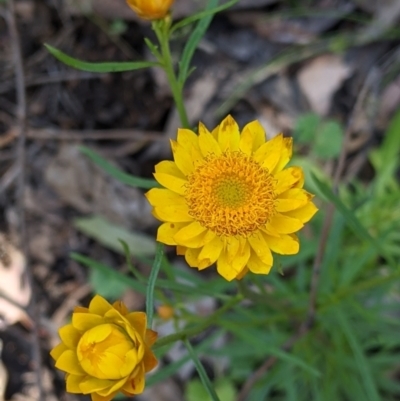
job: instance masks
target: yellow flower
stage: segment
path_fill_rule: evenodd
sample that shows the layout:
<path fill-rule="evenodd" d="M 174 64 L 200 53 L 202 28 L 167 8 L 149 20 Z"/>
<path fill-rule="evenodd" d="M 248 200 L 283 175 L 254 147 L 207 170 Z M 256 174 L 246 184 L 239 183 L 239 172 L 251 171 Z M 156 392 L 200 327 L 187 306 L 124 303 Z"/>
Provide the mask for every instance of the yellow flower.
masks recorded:
<path fill-rule="evenodd" d="M 139 17 L 149 20 L 153 20 L 160 19 L 166 16 L 171 6 L 175 0 L 127 0 L 127 3 Z"/>
<path fill-rule="evenodd" d="M 200 122 L 198 135 L 187 129 L 178 130 L 177 141 L 170 141 L 175 161 L 163 161 L 156 165 L 154 177 L 164 188 L 152 188 L 146 195 L 153 208 L 153 215 L 164 223 L 158 229 L 157 240 L 168 245 L 177 245 L 177 254 L 184 255 L 189 266 L 202 270 L 216 262 L 218 273 L 228 280 L 240 279 L 249 271 L 258 274 L 268 274 L 273 264 L 272 252 L 288 255 L 299 253 L 299 241 L 295 234 L 318 210 L 312 202 L 313 195 L 303 190 L 304 176 L 301 167 L 284 168 L 291 158 L 292 150 L 292 139 L 279 134 L 267 142 L 264 130 L 257 120 L 247 124 L 241 133 L 233 117 L 229 116 L 210 133 Z"/>
<path fill-rule="evenodd" d="M 66 372 L 66 384 L 67 392 L 76 393 L 90 394 L 93 401 L 109 401 L 120 391 L 128 396 L 142 393 L 145 385 L 145 374 L 157 365 L 157 361 L 150 348 L 157 338 L 157 333 L 146 328 L 146 314 L 142 312 L 135 312 L 129 313 L 125 305 L 121 302 L 116 302 L 112 305 L 100 296 L 96 295 L 92 300 L 88 308 L 80 307 L 75 308 L 72 317 L 72 323 L 60 328 L 59 332 L 62 342 L 51 351 L 51 356 L 55 359 L 57 368 Z"/>

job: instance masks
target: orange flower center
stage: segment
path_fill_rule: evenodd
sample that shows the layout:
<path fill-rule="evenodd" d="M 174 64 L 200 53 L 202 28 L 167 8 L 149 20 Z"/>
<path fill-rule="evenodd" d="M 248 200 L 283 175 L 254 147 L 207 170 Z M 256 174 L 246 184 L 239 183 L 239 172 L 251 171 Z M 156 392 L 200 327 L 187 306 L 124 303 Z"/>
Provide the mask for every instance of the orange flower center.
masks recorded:
<path fill-rule="evenodd" d="M 189 214 L 202 225 L 221 236 L 233 236 L 237 235 L 247 237 L 252 233 L 266 224 L 275 212 L 275 180 L 267 169 L 262 168 L 260 164 L 250 157 L 239 151 L 227 151 L 220 155 L 210 155 L 205 158 L 205 162 L 196 169 L 188 178 L 188 184 L 185 195 L 189 210 Z"/>
<path fill-rule="evenodd" d="M 101 379 L 118 380 L 127 376 L 137 366 L 137 353 L 135 345 L 126 333 L 118 326 L 114 324 L 102 324 L 91 329 L 85 332 L 78 343 L 77 350 L 77 356 L 83 370 L 91 376 Z"/>

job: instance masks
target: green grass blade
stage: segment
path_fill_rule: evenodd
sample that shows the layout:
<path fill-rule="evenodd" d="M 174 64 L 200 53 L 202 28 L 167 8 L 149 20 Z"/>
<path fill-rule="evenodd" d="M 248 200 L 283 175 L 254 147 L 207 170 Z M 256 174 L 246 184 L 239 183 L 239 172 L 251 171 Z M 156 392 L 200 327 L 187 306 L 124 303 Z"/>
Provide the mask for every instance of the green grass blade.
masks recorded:
<path fill-rule="evenodd" d="M 127 264 L 129 269 L 132 274 L 136 279 L 141 281 L 145 281 L 145 278 L 132 263 L 131 258 L 131 254 L 129 246 L 126 242 L 121 239 L 118 240 L 121 244 L 123 248 Z"/>
<path fill-rule="evenodd" d="M 142 294 L 146 294 L 146 289 L 143 284 L 136 280 L 126 276 L 106 265 L 96 261 L 86 256 L 76 253 L 71 253 L 70 258 L 90 268 L 96 269 L 102 272 L 110 275 L 113 279 L 122 283 L 127 284 L 133 289 L 138 292 Z"/>
<path fill-rule="evenodd" d="M 147 322 L 148 328 L 151 328 L 153 319 L 154 311 L 154 290 L 156 283 L 159 271 L 161 266 L 164 253 L 163 249 L 163 245 L 161 243 L 157 243 L 156 253 L 154 261 L 147 286 L 146 299 L 146 304 Z"/>
<path fill-rule="evenodd" d="M 167 379 L 177 373 L 180 368 L 187 362 L 190 360 L 190 355 L 186 355 L 176 361 L 171 362 L 164 366 L 149 377 L 146 381 L 146 386 L 151 386 Z M 209 353 L 208 349 L 215 340 L 222 335 L 223 331 L 221 330 L 216 331 L 216 332 L 196 346 L 194 348 L 196 352 L 202 352 Z M 159 360 L 165 354 L 165 348 L 169 349 L 169 347 L 173 344 L 169 344 L 168 348 L 164 347 L 156 351 L 156 355 Z"/>
<path fill-rule="evenodd" d="M 347 339 L 347 340 L 352 351 L 360 374 L 362 379 L 366 394 L 368 394 L 369 401 L 380 401 L 381 399 L 376 386 L 375 380 L 372 374 L 371 374 L 369 362 L 365 355 L 359 342 L 354 333 L 354 328 L 351 327 L 349 322 L 347 318 L 341 310 L 337 308 L 336 312 L 337 320 L 342 329 L 343 333 Z"/>
<path fill-rule="evenodd" d="M 372 237 L 362 224 L 359 221 L 352 211 L 349 210 L 346 205 L 342 202 L 340 198 L 335 195 L 329 186 L 320 180 L 314 175 L 312 175 L 313 180 L 321 194 L 334 204 L 336 208 L 343 216 L 347 225 L 354 233 L 359 238 L 368 242 L 376 249 L 381 256 L 385 257 L 390 264 L 394 267 L 397 265 L 390 255 L 386 255 L 380 244 L 376 239 Z"/>
<path fill-rule="evenodd" d="M 187 338 L 184 342 L 188 350 L 190 356 L 194 363 L 200 378 L 202 382 L 208 393 L 213 401 L 220 401 L 218 396 L 202 364 L 188 339 Z"/>
<path fill-rule="evenodd" d="M 118 72 L 129 71 L 147 68 L 161 65 L 157 62 L 140 61 L 138 62 L 103 62 L 95 63 L 82 61 L 74 58 L 51 46 L 47 44 L 44 44 L 47 50 L 57 59 L 67 65 L 76 69 L 84 71 L 102 73 Z"/>
<path fill-rule="evenodd" d="M 213 14 L 207 16 L 200 20 L 190 36 L 182 54 L 181 61 L 179 67 L 179 75 L 178 79 L 180 84 L 183 85 L 187 77 L 191 61 L 198 44 L 208 28 L 213 18 Z M 219 0 L 209 0 L 205 11 L 211 10 L 217 6 Z"/>
<path fill-rule="evenodd" d="M 80 149 L 81 152 L 88 157 L 97 165 L 101 168 L 107 173 L 119 181 L 123 183 L 134 187 L 146 189 L 150 189 L 155 187 L 159 187 L 158 183 L 154 180 L 141 178 L 125 173 L 102 157 L 96 152 L 85 146 L 81 146 Z"/>
<path fill-rule="evenodd" d="M 171 29 L 171 33 L 183 27 L 196 21 L 215 14 L 229 8 L 238 2 L 240 0 L 232 0 L 227 3 L 218 7 L 216 7 L 210 10 L 203 11 L 188 17 L 180 21 L 174 25 Z"/>

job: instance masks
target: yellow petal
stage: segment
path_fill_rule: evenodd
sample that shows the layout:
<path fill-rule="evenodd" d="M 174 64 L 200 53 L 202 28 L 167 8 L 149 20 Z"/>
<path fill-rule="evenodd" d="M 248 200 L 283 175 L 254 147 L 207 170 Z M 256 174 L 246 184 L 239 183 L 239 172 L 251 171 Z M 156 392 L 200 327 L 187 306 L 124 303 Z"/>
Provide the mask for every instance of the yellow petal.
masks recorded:
<path fill-rule="evenodd" d="M 157 332 L 154 331 L 150 329 L 147 329 L 146 332 L 145 337 L 146 343 L 150 348 L 156 341 L 158 336 Z"/>
<path fill-rule="evenodd" d="M 240 280 L 248 273 L 249 269 L 246 267 L 237 275 L 236 279 L 239 280 Z"/>
<path fill-rule="evenodd" d="M 306 205 L 305 206 L 295 210 L 285 213 L 286 216 L 291 217 L 292 217 L 299 220 L 303 223 L 305 223 L 309 221 L 314 215 L 318 210 L 318 208 L 311 202 Z"/>
<path fill-rule="evenodd" d="M 51 350 L 50 354 L 53 359 L 56 360 L 59 358 L 64 351 L 68 350 L 68 348 L 64 343 L 60 343 Z"/>
<path fill-rule="evenodd" d="M 218 273 L 228 281 L 232 281 L 238 274 L 239 272 L 235 270 L 234 269 L 229 261 L 229 257 L 227 252 L 223 249 L 217 261 L 217 269 Z"/>
<path fill-rule="evenodd" d="M 199 222 L 195 221 L 191 223 L 182 228 L 174 237 L 174 238 L 178 244 L 186 246 L 183 242 L 187 239 L 193 238 L 197 236 L 207 230 L 207 228 L 203 226 L 199 223 Z"/>
<path fill-rule="evenodd" d="M 188 224 L 189 223 L 171 223 L 167 222 L 169 223 L 164 223 L 158 228 L 157 235 L 157 241 L 158 241 L 167 245 L 177 245 L 177 244 L 174 238 L 175 234 Z"/>
<path fill-rule="evenodd" d="M 80 384 L 79 386 L 83 394 L 88 394 L 100 391 L 109 387 L 113 384 L 114 381 L 110 380 L 103 379 L 99 379 L 91 376 L 86 376 L 86 377 L 82 379 Z"/>
<path fill-rule="evenodd" d="M 208 156 L 210 154 L 216 155 L 220 155 L 222 152 L 220 147 L 217 141 L 211 134 L 207 133 L 200 133 L 199 136 L 199 144 L 201 152 L 204 157 Z"/>
<path fill-rule="evenodd" d="M 215 139 L 218 141 L 218 137 L 219 129 L 220 126 L 218 124 L 218 126 L 214 128 L 211 132 L 211 134 L 214 138 Z"/>
<path fill-rule="evenodd" d="M 183 246 L 177 245 L 176 250 L 176 254 L 181 256 L 185 255 L 187 248 Z"/>
<path fill-rule="evenodd" d="M 227 239 L 225 243 L 225 251 L 227 254 L 228 262 L 232 264 L 233 260 L 238 252 L 240 245 L 239 239 L 235 237 L 230 237 L 232 238 Z"/>
<path fill-rule="evenodd" d="M 142 338 L 144 338 L 146 334 L 146 330 L 147 318 L 145 313 L 143 312 L 130 312 L 126 317 L 126 318 L 135 330 L 139 333 Z"/>
<path fill-rule="evenodd" d="M 124 316 L 128 314 L 128 310 L 126 306 L 122 301 L 118 300 L 112 304 L 112 305 L 114 309 L 115 309 Z"/>
<path fill-rule="evenodd" d="M 108 401 L 112 400 L 117 393 L 116 391 L 114 394 L 106 396 L 101 396 L 100 394 L 96 393 L 92 393 L 90 394 L 91 398 L 91 401 Z"/>
<path fill-rule="evenodd" d="M 74 314 L 75 312 L 78 313 L 89 313 L 89 309 L 85 307 L 80 306 L 76 306 L 73 310 Z"/>
<path fill-rule="evenodd" d="M 177 194 L 184 195 L 184 194 L 186 190 L 187 180 L 185 179 L 179 178 L 175 176 L 163 173 L 154 173 L 153 175 L 154 177 L 161 185 L 170 190 L 177 193 Z"/>
<path fill-rule="evenodd" d="M 279 160 L 281 151 L 283 146 L 283 134 L 279 134 L 261 146 L 254 154 L 254 159 L 261 164 L 263 168 L 266 168 L 271 173 Z"/>
<path fill-rule="evenodd" d="M 183 205 L 177 205 L 157 206 L 155 210 L 158 216 L 162 221 L 166 221 L 180 223 L 193 221 L 193 218 L 189 214 L 189 210 L 187 204 Z"/>
<path fill-rule="evenodd" d="M 143 359 L 143 363 L 144 369 L 146 373 L 150 371 L 155 368 L 158 364 L 158 362 L 156 358 L 152 352 L 148 349 L 147 352 L 145 352 Z"/>
<path fill-rule="evenodd" d="M 70 393 L 77 394 L 82 393 L 81 389 L 80 388 L 80 384 L 84 376 L 73 375 L 71 374 L 67 374 L 66 377 L 66 391 Z"/>
<path fill-rule="evenodd" d="M 109 401 L 114 398 L 118 391 L 114 391 L 116 392 L 110 394 L 106 396 L 101 396 L 100 394 L 96 393 L 92 393 L 91 396 L 91 400 L 94 401 Z"/>
<path fill-rule="evenodd" d="M 295 234 L 287 235 L 283 234 L 278 238 L 267 235 L 264 235 L 267 243 L 271 250 L 276 253 L 283 255 L 293 255 L 298 253 L 299 249 L 299 240 Z"/>
<path fill-rule="evenodd" d="M 275 167 L 273 171 L 274 174 L 282 170 L 287 164 L 290 160 L 292 156 L 292 154 L 293 138 L 284 138 L 283 146 L 282 149 L 280 153 L 280 157 L 279 161 Z"/>
<path fill-rule="evenodd" d="M 155 172 L 174 176 L 178 178 L 185 179 L 184 175 L 179 169 L 174 161 L 166 160 L 168 161 L 162 161 L 155 165 Z"/>
<path fill-rule="evenodd" d="M 270 271 L 272 267 L 272 263 L 269 265 L 262 262 L 254 252 L 252 252 L 248 262 L 247 266 L 252 273 L 259 274 L 269 274 Z"/>
<path fill-rule="evenodd" d="M 267 223 L 266 226 L 261 228 L 261 231 L 271 236 L 278 237 L 280 237 L 280 233 L 269 223 Z"/>
<path fill-rule="evenodd" d="M 250 248 L 249 244 L 247 240 L 243 240 L 243 244 L 240 244 L 238 251 L 232 261 L 232 266 L 235 271 L 239 272 L 236 277 L 239 276 L 245 267 L 250 257 L 251 251 L 250 253 Z"/>
<path fill-rule="evenodd" d="M 116 392 L 121 391 L 122 388 L 128 380 L 129 378 L 129 376 L 117 381 L 113 381 L 113 385 L 110 387 L 103 390 L 100 390 L 96 393 L 104 397 L 106 397 L 110 395 L 110 394 L 114 394 L 114 396 Z"/>
<path fill-rule="evenodd" d="M 153 188 L 148 191 L 145 195 L 149 202 L 153 206 L 162 206 L 166 204 L 177 204 L 181 205 L 186 203 L 185 198 L 180 195 L 174 192 L 167 189 Z"/>
<path fill-rule="evenodd" d="M 215 238 L 203 246 L 199 255 L 198 254 L 199 266 L 199 270 L 203 269 L 211 265 L 216 262 L 223 248 L 224 244 L 220 237 L 215 236 Z"/>
<path fill-rule="evenodd" d="M 70 324 L 60 328 L 58 332 L 60 337 L 62 341 L 67 347 L 71 349 L 75 349 L 77 346 L 82 334 L 76 329 L 74 328 L 72 324 Z"/>
<path fill-rule="evenodd" d="M 89 305 L 89 311 L 90 313 L 99 315 L 104 316 L 104 315 L 108 310 L 112 309 L 112 305 L 102 297 L 100 295 L 96 295 L 91 301 Z"/>
<path fill-rule="evenodd" d="M 258 149 L 262 145 L 265 143 L 266 137 L 265 132 L 259 121 L 256 120 L 249 123 L 243 128 L 242 133 L 240 138 L 239 147 L 240 150 L 248 155 L 250 155 Z"/>
<path fill-rule="evenodd" d="M 177 141 L 185 150 L 189 154 L 194 166 L 195 167 L 203 161 L 203 156 L 200 151 L 199 142 L 199 137 L 194 132 L 187 129 L 178 129 Z"/>
<path fill-rule="evenodd" d="M 189 151 L 182 146 L 177 142 L 173 140 L 170 140 L 171 147 L 173 154 L 175 163 L 179 169 L 185 176 L 189 175 L 193 172 L 194 168 L 194 162 Z"/>
<path fill-rule="evenodd" d="M 83 370 L 79 362 L 77 357 L 76 352 L 75 352 L 71 350 L 67 350 L 58 358 L 55 364 L 56 368 L 57 368 L 68 373 L 81 376 L 86 374 Z"/>
<path fill-rule="evenodd" d="M 197 268 L 198 266 L 198 256 L 201 250 L 201 248 L 196 249 L 190 248 L 188 248 L 185 253 L 185 259 L 186 261 L 190 267 Z"/>
<path fill-rule="evenodd" d="M 187 228 L 190 226 L 187 226 L 180 231 L 174 238 L 178 244 L 190 248 L 200 248 L 214 239 L 216 235 L 211 230 L 205 229 L 199 234 L 193 237 L 190 236 L 194 234 L 191 232 L 191 228 Z M 187 234 L 185 237 L 185 232 Z"/>
<path fill-rule="evenodd" d="M 211 134 L 210 132 L 202 122 L 199 122 L 198 126 L 198 130 L 199 136 L 203 134 Z"/>
<path fill-rule="evenodd" d="M 287 215 L 283 215 L 279 213 L 277 213 L 271 218 L 270 223 L 279 233 L 286 234 L 290 234 L 296 232 L 301 229 L 304 225 L 300 220 L 295 218 L 289 217 Z"/>
<path fill-rule="evenodd" d="M 231 115 L 228 115 L 221 123 L 219 127 L 218 136 L 218 142 L 222 151 L 228 150 L 235 151 L 239 149 L 240 134 L 238 125 Z"/>
<path fill-rule="evenodd" d="M 179 128 L 177 134 L 177 141 L 181 146 L 189 151 L 192 147 L 198 149 L 199 151 L 198 136 L 198 135 L 192 131 L 188 129 Z"/>
<path fill-rule="evenodd" d="M 127 381 L 123 387 L 123 390 L 130 394 L 134 395 L 135 394 L 140 394 L 144 391 L 145 381 L 145 372 L 143 366 L 144 365 L 140 365 L 138 370 L 135 374 L 135 375 L 130 377 Z"/>
<path fill-rule="evenodd" d="M 248 237 L 248 241 L 253 251 L 252 254 L 255 253 L 262 263 L 266 265 L 272 266 L 273 262 L 272 254 L 266 241 L 265 240 L 264 236 L 261 231 L 259 231 Z M 251 268 L 250 269 L 252 272 Z"/>
<path fill-rule="evenodd" d="M 277 181 L 275 189 L 275 193 L 277 196 L 289 189 L 299 187 L 298 184 L 304 182 L 304 175 L 303 170 L 299 167 L 290 167 L 278 173 L 274 176 Z"/>
<path fill-rule="evenodd" d="M 303 189 L 299 188 L 292 188 L 280 194 L 276 200 L 275 207 L 278 212 L 287 212 L 304 206 L 313 199 L 314 196 Z"/>
<path fill-rule="evenodd" d="M 78 330 L 82 331 L 86 331 L 94 327 L 104 323 L 104 318 L 96 314 L 86 313 L 74 313 L 72 316 L 72 325 Z"/>
<path fill-rule="evenodd" d="M 135 349 L 130 349 L 125 355 L 124 363 L 123 364 L 120 368 L 119 372 L 120 376 L 124 377 L 129 375 L 139 362 L 138 355 L 138 351 Z M 110 359 L 110 364 L 112 364 L 112 362 Z"/>

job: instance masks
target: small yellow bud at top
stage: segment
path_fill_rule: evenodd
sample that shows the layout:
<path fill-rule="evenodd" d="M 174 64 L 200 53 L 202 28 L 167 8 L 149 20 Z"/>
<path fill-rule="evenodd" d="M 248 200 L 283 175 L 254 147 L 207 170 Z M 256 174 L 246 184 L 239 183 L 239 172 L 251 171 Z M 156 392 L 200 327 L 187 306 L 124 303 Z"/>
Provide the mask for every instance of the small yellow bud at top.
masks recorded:
<path fill-rule="evenodd" d="M 167 14 L 171 6 L 175 0 L 126 0 L 128 5 L 132 8 L 134 12 L 138 14 L 138 16 L 144 19 L 151 20 L 155 20 L 164 18 Z"/>

